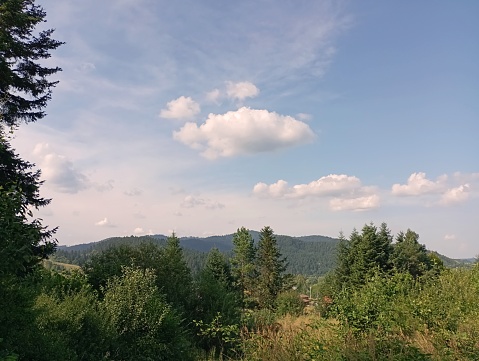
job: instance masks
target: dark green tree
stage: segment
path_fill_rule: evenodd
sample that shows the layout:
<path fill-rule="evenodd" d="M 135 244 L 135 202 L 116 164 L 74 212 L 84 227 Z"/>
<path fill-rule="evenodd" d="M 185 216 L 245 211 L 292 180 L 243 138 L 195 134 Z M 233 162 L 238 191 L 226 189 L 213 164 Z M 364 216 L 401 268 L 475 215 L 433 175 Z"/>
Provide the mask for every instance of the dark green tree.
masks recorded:
<path fill-rule="evenodd" d="M 49 81 L 50 76 L 61 70 L 59 67 L 48 67 L 42 66 L 41 61 L 50 57 L 50 51 L 55 50 L 63 43 L 51 38 L 53 29 L 36 32 L 36 27 L 45 21 L 46 14 L 42 7 L 35 5 L 35 0 L 2 0 L 0 6 L 0 122 L 8 126 L 15 126 L 22 122 L 33 122 L 45 116 L 44 109 L 51 97 L 52 88 L 56 85 L 58 81 Z"/>
<path fill-rule="evenodd" d="M 272 230 L 269 226 L 265 226 L 260 232 L 257 255 L 257 265 L 258 275 L 257 294 L 260 307 L 265 308 L 270 308 L 274 307 L 276 298 L 283 289 L 285 279 L 284 274 L 287 264 L 286 259 L 282 257 L 277 245 L 276 239 Z"/>
<path fill-rule="evenodd" d="M 52 237 L 56 230 L 42 226 L 41 219 L 33 219 L 33 209 L 48 205 L 50 201 L 39 196 L 39 188 L 41 184 L 39 171 L 32 171 L 34 165 L 21 159 L 10 147 L 8 143 L 2 141 L 3 137 L 0 130 L 0 275 L 5 273 L 24 274 L 28 272 L 40 262 L 54 252 L 57 243 Z"/>
<path fill-rule="evenodd" d="M 213 247 L 208 254 L 205 265 L 205 269 L 217 280 L 222 283 L 228 288 L 233 288 L 233 281 L 231 273 L 231 268 L 225 256 L 220 252 L 218 248 Z"/>
<path fill-rule="evenodd" d="M 139 253 L 135 247 L 126 245 L 120 245 L 118 246 L 109 248 L 102 252 L 93 254 L 90 259 L 82 268 L 87 277 L 89 284 L 91 284 L 95 290 L 101 293 L 103 288 L 107 285 L 108 280 L 116 276 L 121 276 L 122 272 L 122 267 L 127 266 L 141 267 L 138 261 L 138 255 Z"/>
<path fill-rule="evenodd" d="M 425 246 L 418 243 L 419 235 L 415 232 L 409 229 L 408 229 L 406 233 L 400 232 L 396 237 L 396 242 L 394 245 L 391 261 L 393 266 L 396 271 L 410 273 L 415 279 L 423 275 L 432 268 L 434 268 Z"/>
<path fill-rule="evenodd" d="M 378 273 L 386 273 L 390 271 L 391 267 L 390 259 L 392 251 L 392 236 L 386 224 L 382 223 L 379 230 L 372 223 L 363 227 L 360 235 L 355 229 L 347 241 L 342 235 L 338 251 L 338 256 L 337 267 L 335 271 L 335 276 L 338 290 L 344 286 L 351 287 L 362 286 L 368 279 Z"/>
<path fill-rule="evenodd" d="M 255 264 L 256 252 L 253 238 L 250 233 L 245 227 L 240 227 L 233 237 L 233 255 L 231 259 L 232 273 L 235 280 L 235 284 L 243 298 L 246 300 L 254 294 L 255 286 L 258 276 Z"/>
<path fill-rule="evenodd" d="M 189 269 L 185 260 L 182 247 L 180 245 L 180 240 L 174 232 L 170 237 L 168 237 L 166 246 L 162 249 L 161 260 L 160 264 L 158 266 L 158 274 L 157 272 L 158 283 L 161 290 L 166 296 L 167 301 L 174 305 L 179 307 L 183 311 L 187 310 L 191 300 L 192 292 L 192 278 L 190 269 Z"/>
<path fill-rule="evenodd" d="M 55 49 L 63 43 L 51 39 L 52 29 L 35 33 L 35 27 L 44 20 L 46 15 L 42 8 L 35 5 L 33 0 L 6 0 L 0 2 L 0 193 L 2 211 L 0 217 L 0 229 L 4 229 L 0 239 L 3 254 L 10 255 L 11 262 L 15 263 L 19 257 L 24 259 L 24 266 L 28 267 L 51 254 L 54 250 L 56 241 L 49 241 L 55 230 L 49 231 L 41 225 L 41 220 L 37 219 L 32 222 L 28 220 L 32 215 L 30 209 L 47 205 L 50 201 L 39 197 L 40 171 L 32 171 L 34 165 L 22 160 L 10 147 L 4 130 L 5 126 L 14 127 L 22 121 L 29 122 L 35 121 L 45 116 L 44 109 L 51 96 L 51 89 L 57 82 L 47 81 L 49 77 L 61 69 L 42 67 L 38 61 L 50 57 L 50 51 Z"/>

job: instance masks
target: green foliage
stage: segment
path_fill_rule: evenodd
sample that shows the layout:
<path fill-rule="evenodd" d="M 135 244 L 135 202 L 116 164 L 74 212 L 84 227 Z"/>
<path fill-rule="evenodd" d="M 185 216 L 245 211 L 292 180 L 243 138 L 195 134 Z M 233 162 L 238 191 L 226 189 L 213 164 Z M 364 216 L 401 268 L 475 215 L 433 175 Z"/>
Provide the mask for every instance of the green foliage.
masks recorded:
<path fill-rule="evenodd" d="M 206 351 L 222 354 L 229 354 L 235 343 L 227 341 L 222 337 L 230 337 L 233 330 L 239 329 L 241 316 L 240 309 L 241 304 L 239 294 L 226 283 L 215 276 L 211 269 L 206 268 L 195 278 L 195 304 L 193 317 L 194 331 L 197 336 L 197 344 Z"/>
<path fill-rule="evenodd" d="M 225 256 L 216 248 L 212 248 L 208 254 L 204 268 L 205 271 L 210 272 L 213 277 L 217 280 L 222 283 L 228 288 L 233 289 L 233 280 L 230 266 Z"/>
<path fill-rule="evenodd" d="M 103 252 L 94 254 L 91 258 L 82 268 L 87 276 L 89 283 L 101 294 L 103 289 L 109 280 L 122 274 L 123 267 L 128 266 L 138 267 L 144 270 L 149 269 L 153 270 L 155 274 L 156 285 L 166 297 L 167 301 L 175 304 L 175 307 L 184 311 L 188 308 L 190 300 L 192 285 L 191 273 L 183 257 L 182 249 L 179 245 L 179 239 L 174 235 L 168 239 L 167 244 L 161 248 L 152 243 L 141 243 L 136 246 L 122 244 L 115 247 L 108 248 Z"/>
<path fill-rule="evenodd" d="M 159 287 L 166 296 L 166 300 L 174 305 L 179 309 L 184 312 L 190 307 L 192 290 L 192 279 L 191 272 L 186 263 L 180 243 L 179 238 L 173 233 L 167 240 L 166 246 L 161 249 L 161 261 L 157 266 L 157 278 Z"/>
<path fill-rule="evenodd" d="M 110 320 L 112 326 L 117 335 L 114 357 L 126 360 L 185 360 L 189 358 L 189 345 L 179 317 L 157 288 L 155 275 L 153 271 L 148 269 L 144 270 L 125 267 L 121 277 L 115 277 L 108 282 L 102 304 Z"/>
<path fill-rule="evenodd" d="M 410 275 L 397 273 L 390 277 L 384 277 L 378 272 L 377 274 L 368 279 L 363 287 L 356 289 L 351 289 L 344 287 L 334 300 L 333 308 L 337 316 L 348 329 L 356 333 L 363 333 L 372 329 L 378 332 L 387 334 L 395 329 L 395 327 L 402 326 L 403 308 L 397 308 L 393 301 L 394 301 L 409 294 L 414 287 L 414 281 Z"/>
<path fill-rule="evenodd" d="M 287 290 L 289 291 L 284 291 L 279 294 L 276 299 L 275 304 L 276 311 L 278 315 L 283 316 L 288 315 L 297 316 L 301 315 L 304 309 L 305 305 L 297 292 L 293 290 Z"/>
<path fill-rule="evenodd" d="M 408 229 L 406 233 L 401 232 L 397 235 L 396 240 L 391 258 L 392 266 L 399 272 L 407 272 L 415 278 L 420 277 L 433 267 L 431 260 L 424 245 L 418 244 L 419 235 L 409 229 Z"/>
<path fill-rule="evenodd" d="M 235 279 L 236 286 L 240 291 L 241 295 L 246 302 L 245 305 L 248 305 L 248 299 L 253 295 L 257 278 L 257 271 L 255 265 L 256 251 L 253 238 L 248 230 L 244 227 L 242 227 L 234 234 L 232 243 L 234 244 L 233 255 L 231 259 L 232 269 L 232 273 Z"/>
<path fill-rule="evenodd" d="M 238 324 L 225 324 L 221 313 L 219 311 L 209 323 L 206 323 L 202 320 L 193 320 L 193 322 L 198 329 L 197 334 L 200 338 L 202 343 L 207 345 L 209 351 L 214 354 L 215 357 L 223 357 L 224 355 L 233 354 L 233 351 L 237 349 L 239 345 L 240 328 Z"/>
<path fill-rule="evenodd" d="M 39 345 L 36 335 L 37 331 L 34 325 L 36 314 L 33 307 L 36 292 L 29 278 L 20 278 L 10 275 L 3 275 L 0 279 L 0 339 L 3 339 L 0 343 L 0 357 L 10 357 L 15 354 L 20 356 L 20 359 L 27 359 L 32 349 L 36 349 Z"/>
<path fill-rule="evenodd" d="M 107 319 L 105 311 L 101 308 L 93 292 L 86 286 L 79 291 L 65 293 L 61 298 L 57 296 L 43 293 L 37 299 L 35 307 L 39 312 L 36 322 L 40 334 L 48 343 L 50 349 L 47 354 L 50 360 L 98 360 L 105 359 L 109 352 L 114 336 Z"/>

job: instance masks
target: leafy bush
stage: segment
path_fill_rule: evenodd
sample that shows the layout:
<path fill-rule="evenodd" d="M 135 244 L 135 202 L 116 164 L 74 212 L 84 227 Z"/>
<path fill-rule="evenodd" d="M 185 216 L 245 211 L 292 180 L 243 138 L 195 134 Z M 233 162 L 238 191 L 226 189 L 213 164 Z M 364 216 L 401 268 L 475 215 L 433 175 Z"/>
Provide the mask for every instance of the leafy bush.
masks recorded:
<path fill-rule="evenodd" d="M 297 292 L 293 290 L 288 290 L 290 291 L 285 291 L 279 294 L 276 300 L 276 311 L 278 315 L 283 316 L 288 314 L 293 316 L 297 316 L 301 315 L 304 309 L 305 305 Z"/>

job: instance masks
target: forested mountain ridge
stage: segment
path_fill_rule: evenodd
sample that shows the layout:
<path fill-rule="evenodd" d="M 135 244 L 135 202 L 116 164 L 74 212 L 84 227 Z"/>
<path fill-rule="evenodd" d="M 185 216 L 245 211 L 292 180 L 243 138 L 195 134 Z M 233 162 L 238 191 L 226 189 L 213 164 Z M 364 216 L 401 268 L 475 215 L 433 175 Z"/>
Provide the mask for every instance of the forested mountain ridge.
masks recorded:
<path fill-rule="evenodd" d="M 316 275 L 324 275 L 333 269 L 336 264 L 336 251 L 339 239 L 320 235 L 298 236 L 276 235 L 278 246 L 282 254 L 288 260 L 287 272 L 293 274 Z M 159 234 L 158 235 L 144 236 L 111 237 L 97 242 L 68 246 L 59 246 L 55 258 L 60 261 L 81 265 L 94 253 L 101 252 L 113 246 L 124 245 L 137 245 L 147 242 L 152 242 L 161 246 L 165 245 L 167 236 Z M 184 250 L 186 261 L 193 272 L 200 270 L 205 261 L 207 254 L 212 248 L 216 248 L 223 253 L 230 254 L 233 248 L 233 234 L 205 237 L 180 237 L 180 243 Z M 475 259 L 453 259 L 437 254 L 447 268 L 453 268 L 465 266 L 473 263 Z M 256 231 L 249 231 L 256 243 L 260 233 Z"/>
<path fill-rule="evenodd" d="M 335 265 L 335 251 L 339 240 L 330 237 L 318 236 L 294 237 L 282 235 L 276 236 L 279 248 L 288 261 L 287 272 L 296 274 L 317 275 L 323 275 L 330 271 Z M 81 265 L 94 253 L 103 251 L 111 247 L 125 244 L 130 245 L 138 245 L 147 241 L 162 246 L 166 243 L 167 235 L 153 235 L 151 236 L 143 236 L 111 237 L 98 242 L 68 246 L 59 246 L 55 258 L 60 261 Z M 180 237 L 180 243 L 184 250 L 186 260 L 193 272 L 201 268 L 206 258 L 207 253 L 213 248 L 218 248 L 222 253 L 229 254 L 233 248 L 233 234 L 219 236 L 199 237 Z M 258 241 L 259 233 L 255 231 L 250 231 L 254 241 Z"/>

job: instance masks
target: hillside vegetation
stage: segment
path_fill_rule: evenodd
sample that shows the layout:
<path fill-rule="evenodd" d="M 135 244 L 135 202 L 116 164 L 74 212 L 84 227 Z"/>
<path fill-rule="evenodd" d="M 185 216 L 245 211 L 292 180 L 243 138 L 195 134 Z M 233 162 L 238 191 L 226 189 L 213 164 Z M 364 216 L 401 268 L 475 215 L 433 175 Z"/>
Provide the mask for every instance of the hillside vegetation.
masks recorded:
<path fill-rule="evenodd" d="M 279 250 L 288 260 L 286 271 L 287 273 L 311 276 L 322 276 L 333 270 L 336 265 L 336 252 L 340 239 L 325 236 L 315 235 L 295 237 L 284 235 L 276 235 Z M 153 236 L 139 236 L 113 237 L 92 243 L 58 247 L 57 251 L 53 258 L 59 262 L 63 262 L 81 266 L 95 253 L 102 252 L 111 247 L 123 245 L 137 246 L 146 242 L 155 244 L 161 247 L 165 245 L 168 237 L 164 235 L 155 235 Z M 234 234 L 217 236 L 202 237 L 180 237 L 180 244 L 184 251 L 185 260 L 194 273 L 200 270 L 206 260 L 207 254 L 212 248 L 216 248 L 227 256 L 230 256 L 234 246 L 233 242 Z M 469 266 L 473 263 L 475 259 L 452 259 L 436 253 L 446 267 L 453 268 Z M 249 231 L 254 241 L 258 242 L 260 232 L 254 231 Z"/>
<path fill-rule="evenodd" d="M 240 228 L 232 235 L 200 239 L 157 236 L 112 238 L 92 244 L 59 249 L 55 258 L 21 276 L 1 276 L 2 297 L 0 301 L 0 360 L 259 360 L 475 360 L 479 358 L 479 269 L 477 265 L 453 269 L 446 268 L 441 259 L 418 242 L 419 235 L 410 230 L 393 236 L 384 223 L 380 227 L 370 224 L 346 238 L 297 237 L 275 236 L 271 227 L 264 227 L 259 233 Z M 286 254 L 312 252 L 313 246 L 324 251 L 321 255 L 309 255 L 308 261 L 331 257 L 334 261 L 330 272 L 323 276 L 289 272 Z M 182 244 L 199 247 L 213 246 L 207 253 L 190 248 L 183 248 Z M 70 260 L 82 265 L 71 266 Z M 195 271 L 188 263 L 195 263 Z"/>

